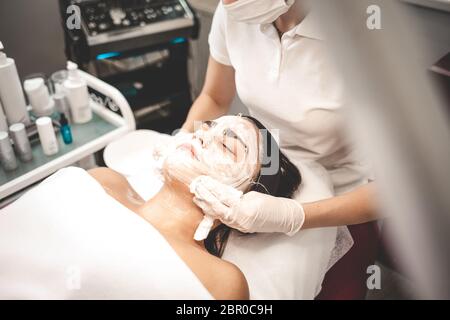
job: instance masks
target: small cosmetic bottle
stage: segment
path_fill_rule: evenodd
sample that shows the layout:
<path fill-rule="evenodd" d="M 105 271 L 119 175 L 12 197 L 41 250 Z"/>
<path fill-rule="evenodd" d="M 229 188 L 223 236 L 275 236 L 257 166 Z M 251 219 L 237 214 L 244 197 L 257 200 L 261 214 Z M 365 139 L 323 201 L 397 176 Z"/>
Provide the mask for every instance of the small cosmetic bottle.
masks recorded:
<path fill-rule="evenodd" d="M 5 171 L 12 171 L 16 169 L 17 169 L 18 165 L 15 154 L 10 141 L 8 133 L 4 131 L 0 131 L 0 162 Z"/>
<path fill-rule="evenodd" d="M 69 126 L 68 121 L 64 114 L 61 114 L 60 119 L 60 130 L 63 141 L 66 145 L 71 144 L 73 141 L 72 133 L 70 125 Z"/>
<path fill-rule="evenodd" d="M 37 119 L 36 123 L 41 144 L 45 155 L 50 156 L 55 154 L 59 152 L 59 147 L 54 130 L 51 118 L 47 117 L 42 117 Z"/>
<path fill-rule="evenodd" d="M 21 161 L 26 162 L 31 161 L 33 158 L 31 147 L 26 130 L 24 123 L 17 123 L 10 126 L 9 130 L 14 144 L 15 150 Z"/>
<path fill-rule="evenodd" d="M 92 120 L 92 110 L 90 104 L 90 98 L 87 84 L 85 80 L 80 76 L 77 64 L 69 61 L 67 66 L 68 72 L 68 77 L 66 81 L 64 81 L 64 88 L 70 105 L 71 111 L 72 119 L 75 124 L 84 124 Z"/>
<path fill-rule="evenodd" d="M 50 96 L 49 91 L 47 87 L 43 78 L 38 77 L 36 78 L 29 79 L 24 82 L 24 89 L 28 97 L 28 99 L 32 107 L 32 111 L 36 117 L 51 116 L 53 113 L 55 108 L 55 104 L 53 100 Z"/>
<path fill-rule="evenodd" d="M 53 99 L 55 103 L 57 113 L 58 112 L 64 114 L 69 124 L 73 122 L 72 120 L 70 106 L 69 102 L 65 93 L 61 92 L 60 92 L 53 94 Z"/>

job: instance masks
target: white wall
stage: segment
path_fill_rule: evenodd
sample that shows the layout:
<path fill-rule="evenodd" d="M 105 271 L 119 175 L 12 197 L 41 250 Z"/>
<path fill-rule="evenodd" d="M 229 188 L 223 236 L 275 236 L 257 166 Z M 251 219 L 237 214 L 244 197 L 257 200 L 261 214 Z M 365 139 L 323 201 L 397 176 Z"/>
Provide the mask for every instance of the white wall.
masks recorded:
<path fill-rule="evenodd" d="M 0 0 L 0 41 L 2 41 L 6 49 L 7 54 L 15 59 L 21 78 L 32 73 L 45 73 L 48 75 L 55 71 L 65 67 L 65 60 L 63 30 L 60 22 L 58 4 L 58 0 Z"/>

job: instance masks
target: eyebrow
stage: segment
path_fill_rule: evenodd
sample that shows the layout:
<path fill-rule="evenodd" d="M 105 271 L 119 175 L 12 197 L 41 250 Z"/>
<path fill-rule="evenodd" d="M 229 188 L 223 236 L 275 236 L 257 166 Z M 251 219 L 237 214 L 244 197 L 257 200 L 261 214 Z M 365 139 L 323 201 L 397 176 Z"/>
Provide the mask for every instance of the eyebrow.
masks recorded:
<path fill-rule="evenodd" d="M 224 135 L 233 138 L 237 140 L 244 146 L 247 151 L 248 149 L 248 147 L 244 142 L 234 131 L 229 128 L 228 128 L 224 131 Z M 217 124 L 217 122 L 215 121 L 208 120 L 203 122 L 210 127 L 215 127 Z"/>
<path fill-rule="evenodd" d="M 217 124 L 217 122 L 209 120 L 202 122 L 210 127 L 215 127 Z"/>
<path fill-rule="evenodd" d="M 228 129 L 225 130 L 224 135 L 228 136 L 229 137 L 233 138 L 237 140 L 244 146 L 247 151 L 248 147 L 240 137 L 232 130 L 228 128 Z"/>

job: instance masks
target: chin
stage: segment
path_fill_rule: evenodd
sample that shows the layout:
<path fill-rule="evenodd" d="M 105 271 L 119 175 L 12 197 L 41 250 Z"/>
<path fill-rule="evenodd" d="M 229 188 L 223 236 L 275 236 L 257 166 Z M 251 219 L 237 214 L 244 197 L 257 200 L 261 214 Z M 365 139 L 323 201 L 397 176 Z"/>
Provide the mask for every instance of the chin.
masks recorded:
<path fill-rule="evenodd" d="M 191 172 L 186 168 L 182 166 L 179 166 L 168 161 L 166 161 L 163 168 L 163 175 L 165 179 L 165 182 L 175 184 L 182 184 L 188 187 L 191 183 L 199 174 L 195 174 Z"/>

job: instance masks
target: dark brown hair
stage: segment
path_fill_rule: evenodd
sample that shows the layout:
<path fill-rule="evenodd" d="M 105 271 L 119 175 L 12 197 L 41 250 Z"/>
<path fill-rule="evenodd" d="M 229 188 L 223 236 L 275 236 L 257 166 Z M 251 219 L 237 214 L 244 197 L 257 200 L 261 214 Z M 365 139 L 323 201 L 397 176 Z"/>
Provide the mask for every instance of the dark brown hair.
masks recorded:
<path fill-rule="evenodd" d="M 256 180 L 257 182 L 252 184 L 246 192 L 255 191 L 271 195 L 276 197 L 291 198 L 300 185 L 302 180 L 301 175 L 298 169 L 280 150 L 277 143 L 270 133 L 257 119 L 246 116 L 246 118 L 255 124 L 258 129 L 265 130 L 264 135 L 266 140 L 263 144 L 265 149 L 263 153 L 266 155 L 270 152 L 278 152 L 279 164 L 276 174 L 268 175 L 259 174 Z M 207 238 L 204 242 L 206 248 L 209 253 L 218 257 L 221 257 L 232 229 L 228 225 L 221 224 L 212 230 Z"/>

